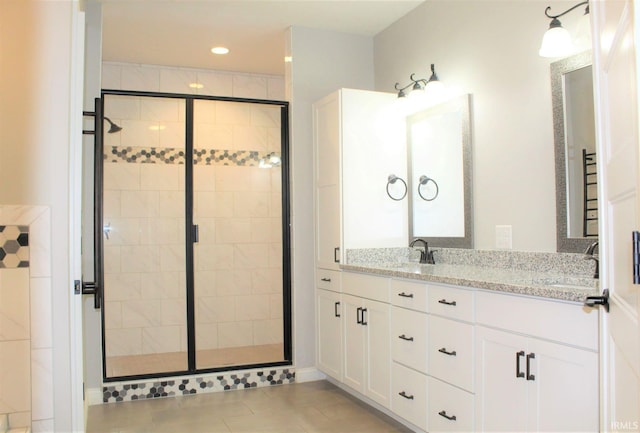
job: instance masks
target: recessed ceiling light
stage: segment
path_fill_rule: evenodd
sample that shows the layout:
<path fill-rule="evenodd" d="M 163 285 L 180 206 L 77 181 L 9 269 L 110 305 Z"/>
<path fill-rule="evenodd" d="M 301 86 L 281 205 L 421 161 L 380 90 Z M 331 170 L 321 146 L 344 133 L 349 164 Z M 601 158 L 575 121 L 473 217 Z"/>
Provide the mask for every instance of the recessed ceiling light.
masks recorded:
<path fill-rule="evenodd" d="M 229 53 L 229 49 L 225 47 L 215 47 L 211 49 L 211 51 L 212 53 L 221 55 Z"/>

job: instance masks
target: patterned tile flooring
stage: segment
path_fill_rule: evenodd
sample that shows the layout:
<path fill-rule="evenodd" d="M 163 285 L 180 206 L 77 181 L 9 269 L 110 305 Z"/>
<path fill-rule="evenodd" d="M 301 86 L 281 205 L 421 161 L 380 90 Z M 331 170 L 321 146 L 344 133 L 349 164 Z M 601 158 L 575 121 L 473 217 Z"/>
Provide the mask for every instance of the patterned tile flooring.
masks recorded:
<path fill-rule="evenodd" d="M 276 344 L 231 348 L 203 350 L 196 352 L 196 362 L 199 369 L 222 367 L 232 365 L 245 365 L 283 361 L 283 344 Z M 187 352 L 173 352 L 168 353 L 111 357 L 107 358 L 107 377 L 114 377 L 177 371 L 183 371 L 187 369 Z"/>
<path fill-rule="evenodd" d="M 165 432 L 214 433 L 255 433 L 259 432 L 298 433 L 407 433 L 411 431 L 391 418 L 366 405 L 327 381 L 319 381 L 234 391 L 90 406 L 87 417 L 87 433 L 161 433 Z"/>

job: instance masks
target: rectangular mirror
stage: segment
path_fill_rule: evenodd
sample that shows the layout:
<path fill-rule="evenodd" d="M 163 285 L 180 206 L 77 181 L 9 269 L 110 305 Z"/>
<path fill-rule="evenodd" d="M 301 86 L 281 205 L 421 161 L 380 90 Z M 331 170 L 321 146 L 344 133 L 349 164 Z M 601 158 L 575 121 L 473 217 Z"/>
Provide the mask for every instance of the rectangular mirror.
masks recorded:
<path fill-rule="evenodd" d="M 422 238 L 434 246 L 457 248 L 473 248 L 471 180 L 471 166 L 470 95 L 464 95 L 407 117 L 407 135 L 409 167 L 409 239 Z"/>
<path fill-rule="evenodd" d="M 582 252 L 598 238 L 597 158 L 596 151 L 591 53 L 586 52 L 551 63 L 551 80 L 553 109 L 556 180 L 557 246 L 558 252 Z"/>

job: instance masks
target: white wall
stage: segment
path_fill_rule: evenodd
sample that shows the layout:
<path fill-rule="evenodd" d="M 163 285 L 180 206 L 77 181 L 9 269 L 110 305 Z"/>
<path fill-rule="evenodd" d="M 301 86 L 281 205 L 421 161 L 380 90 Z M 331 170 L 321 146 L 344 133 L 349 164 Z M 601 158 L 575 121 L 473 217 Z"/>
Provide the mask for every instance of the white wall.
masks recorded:
<path fill-rule="evenodd" d="M 550 22 L 543 14 L 547 3 L 532 1 L 428 1 L 374 37 L 376 91 L 392 91 L 394 83 L 407 84 L 411 73 L 421 78 L 430 76 L 429 65 L 434 62 L 440 79 L 447 85 L 459 86 L 462 91 L 472 94 L 473 177 L 475 249 L 495 249 L 495 225 L 513 225 L 513 250 L 552 252 L 556 250 L 554 149 L 553 139 L 549 61 L 538 56 L 539 43 Z M 582 11 L 575 11 L 561 20 L 563 25 L 570 30 Z M 561 13 L 575 2 L 550 2 L 552 13 Z"/>
<path fill-rule="evenodd" d="M 0 111 L 0 204 L 49 206 L 51 210 L 52 246 L 54 253 L 51 261 L 53 309 L 52 313 L 54 414 L 56 431 L 72 431 L 70 335 L 70 300 L 72 285 L 69 273 L 69 181 L 70 105 L 72 58 L 72 22 L 74 3 L 67 1 L 44 2 L 40 1 L 4 0 L 0 4 Z"/>
<path fill-rule="evenodd" d="M 314 295 L 313 182 L 312 118 L 311 103 L 342 87 L 373 90 L 373 39 L 368 37 L 297 27 L 288 29 L 286 55 L 292 56 L 292 62 L 287 65 L 285 79 L 287 98 L 291 103 L 290 119 L 291 149 L 292 230 L 294 360 L 297 369 L 315 367 L 315 304 Z"/>

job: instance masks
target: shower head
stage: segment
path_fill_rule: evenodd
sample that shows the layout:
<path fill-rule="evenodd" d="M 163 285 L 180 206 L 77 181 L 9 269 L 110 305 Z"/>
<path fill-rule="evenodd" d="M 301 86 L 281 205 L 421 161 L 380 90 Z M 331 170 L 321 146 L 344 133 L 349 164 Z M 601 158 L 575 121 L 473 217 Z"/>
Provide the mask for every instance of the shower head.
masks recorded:
<path fill-rule="evenodd" d="M 121 127 L 113 122 L 107 117 L 104 117 L 104 118 L 110 125 L 110 127 L 107 133 L 114 133 L 118 132 L 122 130 L 122 127 Z"/>

